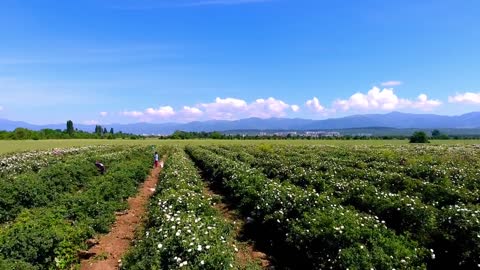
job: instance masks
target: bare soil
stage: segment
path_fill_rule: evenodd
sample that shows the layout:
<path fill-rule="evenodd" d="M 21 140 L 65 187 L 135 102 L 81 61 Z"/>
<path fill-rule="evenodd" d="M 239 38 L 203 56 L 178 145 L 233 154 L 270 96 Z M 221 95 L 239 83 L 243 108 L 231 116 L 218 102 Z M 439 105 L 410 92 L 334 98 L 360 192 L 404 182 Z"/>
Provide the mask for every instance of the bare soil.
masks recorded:
<path fill-rule="evenodd" d="M 119 269 L 121 259 L 130 246 L 136 231 L 142 223 L 142 220 L 145 214 L 148 201 L 154 192 L 158 181 L 158 176 L 161 170 L 163 164 L 162 160 L 159 167 L 152 169 L 146 181 L 139 187 L 139 191 L 136 196 L 128 199 L 128 210 L 117 213 L 116 220 L 111 229 L 110 233 L 102 236 L 98 239 L 87 241 L 94 245 L 87 251 L 82 252 L 84 257 L 89 257 L 81 261 L 80 270 L 114 270 Z"/>
<path fill-rule="evenodd" d="M 204 190 L 205 193 L 212 197 L 216 197 L 221 199 L 221 201 L 217 202 L 214 206 L 223 216 L 227 222 L 234 225 L 237 243 L 238 247 L 238 251 L 236 255 L 238 261 L 242 266 L 246 266 L 250 263 L 255 262 L 259 263 L 263 269 L 275 269 L 270 258 L 267 254 L 263 252 L 258 250 L 253 243 L 249 239 L 245 239 L 243 234 L 245 222 L 244 221 L 233 208 L 233 207 L 226 202 L 224 197 L 213 189 L 207 186 Z"/>

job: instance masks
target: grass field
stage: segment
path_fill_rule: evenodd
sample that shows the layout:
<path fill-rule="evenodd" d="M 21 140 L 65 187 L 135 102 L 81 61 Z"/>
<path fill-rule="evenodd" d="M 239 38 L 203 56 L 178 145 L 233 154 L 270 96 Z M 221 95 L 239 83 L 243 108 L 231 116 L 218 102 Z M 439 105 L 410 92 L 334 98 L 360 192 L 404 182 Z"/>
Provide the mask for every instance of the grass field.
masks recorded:
<path fill-rule="evenodd" d="M 282 145 L 303 145 L 307 144 L 318 145 L 398 145 L 407 144 L 408 140 L 160 140 L 156 139 L 134 140 L 111 140 L 89 139 L 71 139 L 67 140 L 22 140 L 14 141 L 4 140 L 0 141 L 0 154 L 36 150 L 43 150 L 57 148 L 61 148 L 77 146 L 98 145 L 159 145 L 170 144 L 185 145 L 208 144 L 257 144 L 268 143 Z M 480 144 L 480 140 L 444 140 L 442 141 L 432 141 L 431 144 L 458 144 L 463 145 Z"/>

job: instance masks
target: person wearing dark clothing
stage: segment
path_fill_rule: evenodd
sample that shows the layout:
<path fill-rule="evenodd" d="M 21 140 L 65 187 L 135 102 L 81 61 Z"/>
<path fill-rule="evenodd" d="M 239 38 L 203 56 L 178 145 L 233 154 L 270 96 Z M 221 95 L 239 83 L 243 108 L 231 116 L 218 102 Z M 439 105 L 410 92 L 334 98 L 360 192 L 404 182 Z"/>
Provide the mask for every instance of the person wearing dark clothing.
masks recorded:
<path fill-rule="evenodd" d="M 98 161 L 97 162 L 96 160 L 95 165 L 100 173 L 103 174 L 105 173 L 106 169 L 104 165 L 105 164 L 103 164 Z"/>

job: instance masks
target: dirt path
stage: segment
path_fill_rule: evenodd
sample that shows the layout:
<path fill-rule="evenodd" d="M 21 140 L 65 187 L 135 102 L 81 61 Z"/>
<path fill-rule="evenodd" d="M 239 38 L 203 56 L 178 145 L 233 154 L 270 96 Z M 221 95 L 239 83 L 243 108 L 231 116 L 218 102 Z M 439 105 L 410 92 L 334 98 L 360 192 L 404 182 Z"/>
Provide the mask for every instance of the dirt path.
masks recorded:
<path fill-rule="evenodd" d="M 255 246 L 249 239 L 245 239 L 244 235 L 244 230 L 245 222 L 229 204 L 225 201 L 223 196 L 212 187 L 207 186 L 203 189 L 205 193 L 212 197 L 222 199 L 213 206 L 220 212 L 221 212 L 226 221 L 234 225 L 235 231 L 235 237 L 237 241 L 238 247 L 237 259 L 241 265 L 246 266 L 250 263 L 255 261 L 259 262 L 263 269 L 275 269 L 269 256 L 263 252 L 259 251 Z"/>
<path fill-rule="evenodd" d="M 163 162 L 160 162 L 160 166 L 151 170 L 150 174 L 144 183 L 139 187 L 139 191 L 136 196 L 128 199 L 129 209 L 121 213 L 117 213 L 117 218 L 109 233 L 100 237 L 98 241 L 90 239 L 89 243 L 96 244 L 88 251 L 83 254 L 90 258 L 81 261 L 81 270 L 110 270 L 119 269 L 119 264 L 121 259 L 130 246 L 131 242 L 134 238 L 134 234 L 141 222 L 146 210 L 146 206 L 150 197 L 154 193 Z"/>

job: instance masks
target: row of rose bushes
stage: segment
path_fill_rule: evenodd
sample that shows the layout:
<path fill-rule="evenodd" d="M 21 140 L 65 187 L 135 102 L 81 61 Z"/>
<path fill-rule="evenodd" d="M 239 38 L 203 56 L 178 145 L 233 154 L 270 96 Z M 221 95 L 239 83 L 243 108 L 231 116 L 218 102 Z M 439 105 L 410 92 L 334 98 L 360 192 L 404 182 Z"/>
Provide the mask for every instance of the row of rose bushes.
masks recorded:
<path fill-rule="evenodd" d="M 110 169 L 115 170 L 118 163 L 123 160 L 130 160 L 135 158 L 138 152 L 124 147 L 108 148 L 90 148 L 76 155 L 70 155 L 51 164 L 36 172 L 31 171 L 10 177 L 4 178 L 0 180 L 0 223 L 11 221 L 24 209 L 43 207 L 56 202 L 64 193 L 72 193 L 85 188 L 87 181 L 98 174 L 95 164 L 95 160 L 100 160 Z"/>
<path fill-rule="evenodd" d="M 427 263 L 435 255 L 407 237 L 398 235 L 392 230 L 387 228 L 382 220 L 375 216 L 360 212 L 351 207 L 342 206 L 339 199 L 318 192 L 311 188 L 300 187 L 286 181 L 271 180 L 264 175 L 261 170 L 252 167 L 248 164 L 221 156 L 201 147 L 187 147 L 187 151 L 206 175 L 214 181 L 220 184 L 238 205 L 243 214 L 254 219 L 258 227 L 273 243 L 272 247 L 282 260 L 286 260 L 290 267 L 313 269 L 371 269 L 420 269 L 425 268 Z"/>
<path fill-rule="evenodd" d="M 215 203 L 210 196 L 205 193 L 204 184 L 196 168 L 180 148 L 169 155 L 162 172 L 154 195 L 148 208 L 148 215 L 144 228 L 138 237 L 134 246 L 123 260 L 122 269 L 243 269 L 247 268 L 257 269 L 254 263 L 250 265 L 241 265 L 237 262 L 235 253 L 239 251 L 235 244 L 233 226 L 225 221 L 221 214 L 211 206 Z"/>
<path fill-rule="evenodd" d="M 12 178 L 19 174 L 27 172 L 37 172 L 43 168 L 65 160 L 75 158 L 82 154 L 86 154 L 90 155 L 95 154 L 99 154 L 111 151 L 118 151 L 117 147 L 109 146 L 85 146 L 81 147 L 75 147 L 59 149 L 30 151 L 26 152 L 13 153 L 0 156 L 0 182 Z"/>
<path fill-rule="evenodd" d="M 467 204 L 480 201 L 480 184 L 477 180 L 480 176 L 480 169 L 475 169 L 477 165 L 453 159 L 441 167 L 433 155 L 434 151 L 429 155 L 424 153 L 421 160 L 432 159 L 431 163 L 436 163 L 435 167 L 431 166 L 432 170 L 427 176 L 421 173 L 415 174 L 410 174 L 406 171 L 419 171 L 424 170 L 426 166 L 412 161 L 420 158 L 410 157 L 410 161 L 401 159 L 400 154 L 389 148 L 388 156 L 391 160 L 384 156 L 372 158 L 365 154 L 368 150 L 345 149 L 344 147 L 285 147 L 277 146 L 269 151 L 256 147 L 251 146 L 242 148 L 234 147 L 215 148 L 216 151 L 235 152 L 243 158 L 248 160 L 252 166 L 261 168 L 269 177 L 289 180 L 299 185 L 311 185 L 322 191 L 326 183 L 336 179 L 353 180 L 364 180 L 371 183 L 383 191 L 396 193 L 403 192 L 419 197 L 425 203 L 440 206 L 452 205 L 458 202 Z M 370 156 L 382 156 L 379 148 L 371 150 Z M 468 178 L 466 173 L 461 177 L 456 172 L 465 171 L 467 167 L 473 169 L 469 169 Z M 435 180 L 431 174 L 437 174 Z M 449 177 L 445 176 L 447 170 Z M 460 177 L 463 181 L 459 181 Z"/>
<path fill-rule="evenodd" d="M 418 241 L 424 246 L 435 251 L 436 259 L 430 263 L 431 267 L 448 265 L 454 268 L 462 267 L 466 269 L 478 266 L 480 255 L 480 240 L 479 205 L 470 200 L 470 204 L 465 204 L 455 196 L 456 192 L 449 190 L 448 205 L 431 204 L 425 203 L 414 192 L 410 193 L 405 189 L 397 193 L 386 191 L 382 187 L 389 186 L 384 179 L 375 179 L 375 175 L 370 175 L 371 179 L 367 180 L 344 176 L 344 172 L 328 179 L 322 178 L 319 173 L 314 177 L 310 176 L 309 181 L 300 181 L 308 177 L 306 171 L 317 172 L 308 165 L 310 161 L 307 154 L 304 159 L 295 158 L 295 147 L 291 148 L 288 155 L 277 154 L 282 151 L 259 151 L 263 154 L 250 155 L 242 149 L 229 147 L 222 148 L 208 147 L 213 151 L 234 159 L 240 159 L 248 161 L 253 166 L 260 169 L 270 177 L 307 187 L 313 187 L 332 197 L 339 198 L 341 205 L 350 205 L 363 212 L 373 214 L 385 221 L 387 226 L 398 232 Z M 432 186 L 435 185 L 427 182 L 426 186 L 431 188 L 430 195 L 438 200 L 445 197 L 446 192 L 440 192 Z M 407 183 L 412 180 L 406 175 L 402 183 Z M 442 191 L 449 189 L 444 185 Z"/>
<path fill-rule="evenodd" d="M 126 199 L 136 193 L 137 187 L 145 178 L 151 166 L 151 152 L 143 147 L 130 147 L 129 151 L 124 149 L 115 155 L 115 151 L 106 153 L 104 161 L 107 166 L 107 174 L 101 175 L 97 172 L 93 162 L 98 156 L 86 156 L 81 159 L 73 160 L 48 167 L 40 171 L 38 175 L 30 174 L 15 178 L 15 182 L 23 180 L 26 187 L 14 195 L 21 201 L 19 214 L 12 220 L 2 225 L 0 229 L 0 269 L 69 269 L 79 262 L 78 252 L 87 248 L 86 240 L 91 238 L 100 233 L 106 233 L 115 219 L 115 212 L 127 208 Z M 14 186 L 20 188 L 21 182 Z M 22 199 L 22 195 L 29 199 Z M 2 193 L 2 197 L 8 196 Z"/>
<path fill-rule="evenodd" d="M 462 193 L 480 189 L 480 184 L 477 180 L 480 176 L 480 167 L 478 163 L 480 156 L 477 146 L 391 146 L 367 147 L 363 146 L 343 147 L 321 146 L 285 147 L 275 146 L 275 154 L 295 160 L 301 160 L 302 164 L 322 170 L 329 170 L 341 174 L 340 176 L 350 177 L 355 174 L 360 178 L 373 174 L 382 181 L 384 176 L 381 172 L 386 172 L 390 175 L 399 175 L 426 183 L 444 186 Z M 256 156 L 269 151 L 259 151 L 258 147 L 246 147 L 249 152 Z"/>

